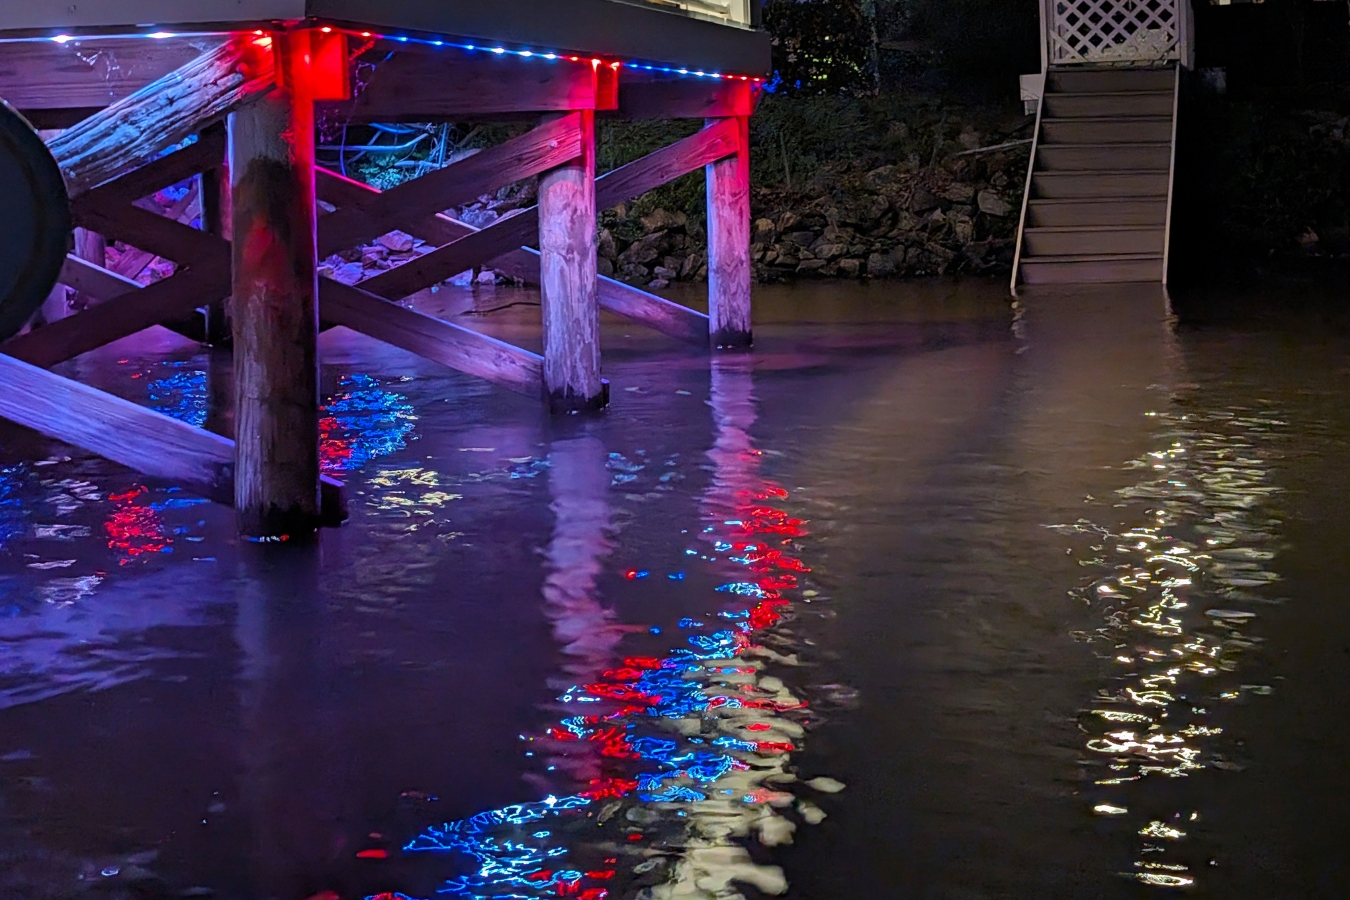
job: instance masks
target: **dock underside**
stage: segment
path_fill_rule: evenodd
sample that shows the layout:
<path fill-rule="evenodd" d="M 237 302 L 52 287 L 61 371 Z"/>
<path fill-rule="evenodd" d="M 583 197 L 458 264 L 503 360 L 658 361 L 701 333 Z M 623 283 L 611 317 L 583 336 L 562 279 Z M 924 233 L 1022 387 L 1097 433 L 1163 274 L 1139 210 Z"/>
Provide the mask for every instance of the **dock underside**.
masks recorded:
<path fill-rule="evenodd" d="M 595 58 L 469 50 L 308 23 L 280 31 L 146 38 L 73 36 L 68 40 L 0 41 L 0 96 L 60 131 L 47 140 L 67 184 L 73 221 L 96 251 L 71 254 L 59 278 L 86 299 L 87 309 L 0 343 L 0 377 L 22 381 L 27 402 L 0 407 L 1 416 L 221 500 L 233 495 L 244 533 L 265 537 L 297 534 L 334 515 L 333 485 L 320 483 L 317 460 L 317 333 L 325 327 L 344 326 L 571 413 L 605 406 L 610 386 L 602 377 L 598 325 L 602 308 L 678 340 L 708 348 L 750 344 L 748 120 L 757 99 L 757 78 L 658 71 Z M 191 317 L 218 323 L 214 341 L 234 339 L 237 443 L 145 412 L 44 370 L 158 323 L 177 329 Z M 597 274 L 597 213 L 701 168 L 707 171 L 710 291 L 708 316 Z M 533 124 L 514 137 L 383 193 L 315 166 L 315 113 L 349 122 L 514 120 Z M 405 307 L 400 301 L 483 264 L 542 288 L 545 339 L 543 356 Z M 689 137 L 597 178 L 595 170 L 595 117 L 698 118 L 704 126 Z M 397 230 L 427 241 L 426 253 L 353 286 L 319 274 L 317 260 L 358 248 Z M 538 178 L 539 204 L 479 229 L 444 212 L 510 184 Z M 171 276 L 145 287 L 100 257 L 108 240 L 173 264 Z M 149 205 L 145 198 L 173 185 L 186 185 L 201 215 Z"/>

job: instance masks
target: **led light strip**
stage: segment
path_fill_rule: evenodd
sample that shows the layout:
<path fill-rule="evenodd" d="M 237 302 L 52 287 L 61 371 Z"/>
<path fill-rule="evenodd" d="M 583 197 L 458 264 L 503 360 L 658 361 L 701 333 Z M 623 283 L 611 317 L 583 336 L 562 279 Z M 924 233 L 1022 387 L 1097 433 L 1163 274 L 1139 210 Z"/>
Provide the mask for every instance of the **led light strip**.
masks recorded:
<path fill-rule="evenodd" d="M 638 61 L 625 63 L 580 55 L 509 48 L 499 45 L 479 45 L 439 39 L 418 38 L 405 35 L 389 35 L 368 31 L 356 31 L 348 29 L 337 29 L 333 26 L 321 26 L 320 30 L 326 33 L 340 30 L 352 37 L 385 40 L 431 47 L 456 49 L 471 53 L 487 53 L 500 56 L 513 56 L 518 58 L 606 65 L 616 70 L 624 66 L 638 70 L 703 79 L 763 83 L 764 79 L 756 76 L 727 74 L 679 67 L 648 64 Z M 0 38 L 0 44 L 53 42 L 59 44 L 82 40 L 110 40 L 221 37 L 231 33 L 225 32 L 178 32 L 157 31 L 146 33 L 73 35 L 65 33 L 47 37 Z"/>

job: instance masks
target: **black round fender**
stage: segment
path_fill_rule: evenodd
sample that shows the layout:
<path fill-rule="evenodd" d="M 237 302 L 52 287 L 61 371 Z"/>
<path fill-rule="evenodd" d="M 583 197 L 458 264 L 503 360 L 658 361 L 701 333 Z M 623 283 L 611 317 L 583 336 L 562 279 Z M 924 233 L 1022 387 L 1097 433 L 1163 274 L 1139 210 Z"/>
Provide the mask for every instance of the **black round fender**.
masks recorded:
<path fill-rule="evenodd" d="M 27 120 L 5 102 L 0 101 L 0 340 L 6 340 L 18 333 L 43 303 L 57 283 L 73 237 L 70 206 L 62 173 L 48 148 Z"/>

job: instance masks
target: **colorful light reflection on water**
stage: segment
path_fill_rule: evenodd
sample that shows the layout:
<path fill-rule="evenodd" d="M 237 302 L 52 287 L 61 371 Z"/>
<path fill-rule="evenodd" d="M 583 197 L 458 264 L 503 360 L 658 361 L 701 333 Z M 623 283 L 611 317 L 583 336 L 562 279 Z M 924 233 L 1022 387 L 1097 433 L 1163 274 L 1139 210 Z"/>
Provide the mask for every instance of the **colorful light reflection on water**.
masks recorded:
<path fill-rule="evenodd" d="M 570 792 L 491 810 L 425 830 L 405 845 L 406 853 L 457 853 L 470 860 L 469 872 L 450 878 L 437 893 L 464 898 L 572 898 L 600 900 L 640 883 L 648 886 L 652 896 L 738 897 L 734 882 L 747 882 L 774 895 L 787 889 L 780 869 L 754 864 L 741 842 L 752 837 L 770 845 L 789 842 L 796 824 L 785 812 L 795 803 L 804 821 L 820 821 L 819 809 L 783 789 L 797 779 L 789 770 L 789 757 L 804 737 L 808 706 L 765 669 L 795 662 L 765 646 L 765 640 L 805 597 L 802 580 L 811 570 L 796 554 L 807 524 L 781 508 L 789 492 L 757 473 L 764 455 L 748 441 L 754 414 L 749 371 L 730 371 L 714 387 L 714 407 L 723 413 L 717 444 L 709 455 L 716 473 L 704 503 L 703 524 L 692 531 L 685 561 L 721 573 L 739 571 L 708 598 L 724 608 L 705 623 L 687 617 L 679 623 L 684 639 L 662 656 L 624 656 L 590 680 L 572 684 L 557 700 L 574 711 L 534 736 L 522 736 L 530 750 L 572 775 L 588 773 Z M 554 504 L 569 529 L 594 532 L 603 525 L 604 511 L 577 512 L 577 498 Z M 607 615 L 599 608 L 581 611 L 574 596 L 571 611 L 603 626 Z M 650 569 L 625 571 L 627 581 L 651 576 Z M 586 576 L 566 582 L 573 592 L 586 590 Z M 572 477 L 567 459 L 559 461 L 553 472 Z M 684 581 L 685 572 L 674 572 L 669 581 Z M 751 604 L 725 606 L 739 596 Z"/>

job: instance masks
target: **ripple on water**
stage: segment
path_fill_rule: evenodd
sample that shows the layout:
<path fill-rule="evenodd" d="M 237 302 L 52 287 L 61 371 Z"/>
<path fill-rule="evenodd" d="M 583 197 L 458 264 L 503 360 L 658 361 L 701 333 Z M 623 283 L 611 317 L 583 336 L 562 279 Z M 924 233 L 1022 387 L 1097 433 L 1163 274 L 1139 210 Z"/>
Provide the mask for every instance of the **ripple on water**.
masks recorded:
<path fill-rule="evenodd" d="M 1280 579 L 1270 566 L 1277 553 L 1280 522 L 1269 458 L 1284 423 L 1261 410 L 1236 409 L 1154 413 L 1162 446 L 1127 467 L 1140 473 L 1140 481 L 1118 492 L 1122 525 L 1111 527 L 1086 519 L 1053 528 L 1073 540 L 1072 549 L 1095 574 L 1072 594 L 1102 612 L 1103 626 L 1080 636 L 1117 670 L 1080 717 L 1088 768 L 1097 772 L 1085 797 L 1093 813 L 1134 823 L 1137 855 L 1126 876 L 1156 887 L 1179 888 L 1194 886 L 1209 861 L 1190 833 L 1202 825 L 1200 810 L 1170 808 L 1167 791 L 1152 786 L 1156 779 L 1229 777 L 1242 769 L 1240 741 L 1220 724 L 1222 705 L 1246 694 L 1270 694 L 1269 686 L 1241 684 L 1243 660 L 1260 642 L 1258 606 L 1276 601 L 1265 592 Z"/>

